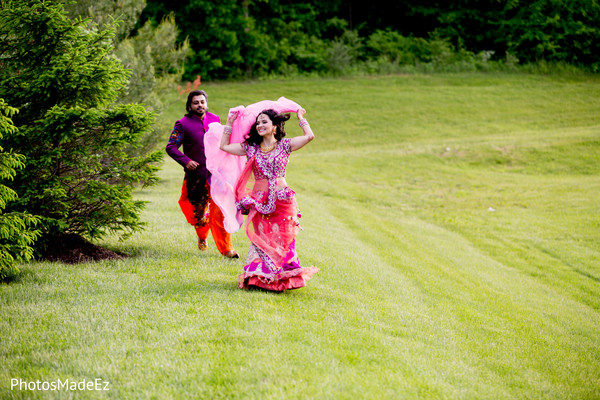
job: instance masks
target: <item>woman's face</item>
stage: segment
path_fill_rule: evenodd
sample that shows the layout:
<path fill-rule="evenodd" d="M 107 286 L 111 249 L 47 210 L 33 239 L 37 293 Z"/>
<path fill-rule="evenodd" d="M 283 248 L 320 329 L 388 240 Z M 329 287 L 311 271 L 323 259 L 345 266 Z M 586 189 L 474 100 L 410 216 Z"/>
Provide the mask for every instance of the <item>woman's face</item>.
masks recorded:
<path fill-rule="evenodd" d="M 264 114 L 259 114 L 257 118 L 256 127 L 258 134 L 262 137 L 269 134 L 274 134 L 276 128 L 271 120 L 268 115 Z"/>

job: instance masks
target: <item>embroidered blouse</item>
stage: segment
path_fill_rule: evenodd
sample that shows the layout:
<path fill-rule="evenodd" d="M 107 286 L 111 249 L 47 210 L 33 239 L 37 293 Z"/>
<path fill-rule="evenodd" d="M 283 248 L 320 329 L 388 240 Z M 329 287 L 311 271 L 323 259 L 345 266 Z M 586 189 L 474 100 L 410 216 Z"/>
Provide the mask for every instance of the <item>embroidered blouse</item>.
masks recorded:
<path fill-rule="evenodd" d="M 238 208 L 242 209 L 246 209 L 250 206 L 254 206 L 258 212 L 265 214 L 269 214 L 275 211 L 275 200 L 293 197 L 293 191 L 288 188 L 283 189 L 279 191 L 276 190 L 277 178 L 285 176 L 291 150 L 290 138 L 283 138 L 277 144 L 274 150 L 267 153 L 262 152 L 259 145 L 250 145 L 244 142 L 242 145 L 245 150 L 248 161 L 254 159 L 253 168 L 253 172 L 255 180 L 262 180 L 266 179 L 268 182 L 268 190 L 266 202 L 262 203 L 253 198 L 247 197 L 241 199 L 238 203 Z M 254 197 L 260 197 L 257 192 Z"/>
<path fill-rule="evenodd" d="M 284 138 L 278 142 L 274 150 L 267 153 L 262 152 L 260 149 L 260 145 L 249 145 L 244 142 L 243 146 L 246 152 L 247 159 L 249 160 L 255 157 L 255 163 L 253 167 L 254 178 L 257 180 L 262 179 L 275 179 L 279 177 L 285 177 L 287 166 L 291 152 L 290 139 L 288 138 Z"/>

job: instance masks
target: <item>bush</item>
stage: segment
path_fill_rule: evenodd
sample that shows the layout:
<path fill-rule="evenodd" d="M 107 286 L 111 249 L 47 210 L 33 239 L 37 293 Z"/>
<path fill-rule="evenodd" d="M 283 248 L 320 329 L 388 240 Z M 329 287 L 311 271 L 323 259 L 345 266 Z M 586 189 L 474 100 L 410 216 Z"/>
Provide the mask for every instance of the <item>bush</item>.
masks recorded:
<path fill-rule="evenodd" d="M 388 30 L 384 31 L 378 30 L 369 36 L 366 44 L 368 53 L 372 59 L 384 59 L 393 64 L 410 65 L 414 64 L 417 60 L 415 52 L 419 50 L 418 42 L 413 41 L 401 35 L 397 32 Z"/>
<path fill-rule="evenodd" d="M 358 35 L 355 31 L 345 30 L 341 37 L 333 40 L 327 50 L 327 70 L 335 75 L 340 75 L 349 72 L 357 64 L 362 46 L 362 42 Z"/>

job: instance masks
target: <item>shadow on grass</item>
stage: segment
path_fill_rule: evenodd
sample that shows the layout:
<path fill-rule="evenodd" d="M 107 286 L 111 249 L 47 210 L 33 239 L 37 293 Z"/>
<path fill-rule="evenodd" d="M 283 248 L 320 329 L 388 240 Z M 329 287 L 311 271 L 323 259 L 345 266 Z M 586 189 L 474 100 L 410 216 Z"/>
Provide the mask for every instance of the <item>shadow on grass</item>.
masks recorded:
<path fill-rule="evenodd" d="M 153 296 L 158 296 L 164 298 L 171 298 L 176 299 L 182 297 L 193 297 L 203 293 L 220 293 L 224 294 L 228 293 L 232 293 L 238 290 L 236 281 L 228 282 L 216 280 L 199 280 L 201 281 L 187 282 L 175 282 L 171 281 L 167 282 L 158 282 L 150 286 L 144 287 L 141 291 L 144 295 Z"/>
<path fill-rule="evenodd" d="M 589 273 L 576 268 L 574 268 L 574 271 L 579 274 L 594 281 L 598 283 L 600 283 L 600 278 L 597 277 Z"/>
<path fill-rule="evenodd" d="M 0 280 L 0 284 L 4 284 L 8 285 L 15 284 L 19 284 L 23 283 L 23 282 L 27 276 L 32 275 L 32 272 L 28 270 L 21 270 L 18 272 L 14 272 L 12 273 Z"/>
<path fill-rule="evenodd" d="M 120 254 L 124 257 L 124 261 L 133 260 L 151 259 L 158 260 L 179 260 L 191 257 L 198 257 L 210 261 L 223 260 L 226 262 L 233 262 L 236 260 L 226 258 L 217 252 L 211 250 L 202 252 L 193 246 L 188 247 L 184 250 L 173 248 L 163 248 L 151 245 L 135 245 L 133 246 L 106 246 L 107 248 Z"/>

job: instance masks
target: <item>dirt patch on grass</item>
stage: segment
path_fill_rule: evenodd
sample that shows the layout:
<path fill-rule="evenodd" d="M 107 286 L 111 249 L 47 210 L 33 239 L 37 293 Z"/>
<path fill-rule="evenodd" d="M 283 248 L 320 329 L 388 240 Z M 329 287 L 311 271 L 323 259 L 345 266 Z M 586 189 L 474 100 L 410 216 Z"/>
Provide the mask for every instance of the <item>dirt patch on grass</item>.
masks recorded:
<path fill-rule="evenodd" d="M 77 235 L 64 235 L 58 237 L 52 238 L 45 247 L 40 258 L 49 261 L 57 261 L 72 264 L 88 261 L 98 261 L 103 260 L 122 259 L 126 257 L 110 250 L 94 244 Z"/>

